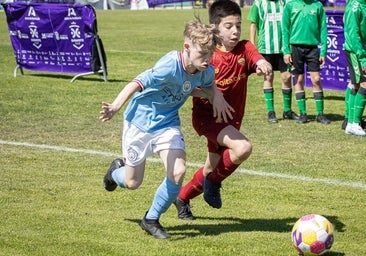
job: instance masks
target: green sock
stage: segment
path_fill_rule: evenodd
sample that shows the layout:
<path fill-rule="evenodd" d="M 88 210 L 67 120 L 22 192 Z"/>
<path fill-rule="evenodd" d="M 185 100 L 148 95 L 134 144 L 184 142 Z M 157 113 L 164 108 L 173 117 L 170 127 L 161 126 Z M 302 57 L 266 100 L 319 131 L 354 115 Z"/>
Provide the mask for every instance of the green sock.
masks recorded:
<path fill-rule="evenodd" d="M 354 123 L 358 123 L 358 125 L 361 121 L 362 116 L 365 108 L 366 102 L 366 89 L 362 87 L 360 87 L 355 97 L 354 108 Z"/>
<path fill-rule="evenodd" d="M 295 93 L 297 105 L 299 110 L 300 115 L 301 114 L 307 114 L 306 107 L 305 91 L 299 91 Z"/>
<path fill-rule="evenodd" d="M 283 98 L 283 102 L 284 112 L 287 112 L 291 110 L 292 100 L 292 90 L 293 89 L 289 88 L 284 89 L 283 87 L 282 92 Z"/>
<path fill-rule="evenodd" d="M 347 86 L 345 93 L 345 118 L 347 118 L 348 120 L 349 114 L 349 97 L 352 89 L 351 88 Z"/>
<path fill-rule="evenodd" d="M 356 94 L 357 94 L 357 90 L 356 89 L 352 89 L 349 95 L 348 106 L 348 112 L 349 110 L 348 117 L 348 123 L 353 123 L 354 121 L 354 114 L 355 110 L 354 106 Z"/>
<path fill-rule="evenodd" d="M 324 96 L 323 91 L 315 91 L 317 92 L 313 92 L 314 97 L 315 101 L 316 111 L 317 115 L 322 115 L 324 111 Z"/>
<path fill-rule="evenodd" d="M 268 112 L 273 112 L 274 110 L 274 90 L 271 86 L 271 88 L 264 88 L 264 94 L 265 102 L 267 109 Z"/>

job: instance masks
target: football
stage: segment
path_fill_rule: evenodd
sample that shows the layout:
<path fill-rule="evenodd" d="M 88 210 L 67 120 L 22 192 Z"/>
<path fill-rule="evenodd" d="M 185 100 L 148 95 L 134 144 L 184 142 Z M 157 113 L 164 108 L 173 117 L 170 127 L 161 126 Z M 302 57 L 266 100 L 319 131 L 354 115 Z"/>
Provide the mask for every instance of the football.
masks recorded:
<path fill-rule="evenodd" d="M 304 216 L 303 216 L 294 224 L 291 235 L 291 239 L 294 246 L 299 253 L 299 255 L 320 255 L 328 251 L 331 247 L 334 241 L 333 226 L 331 222 L 328 219 L 321 215 L 315 214 L 309 214 Z"/>

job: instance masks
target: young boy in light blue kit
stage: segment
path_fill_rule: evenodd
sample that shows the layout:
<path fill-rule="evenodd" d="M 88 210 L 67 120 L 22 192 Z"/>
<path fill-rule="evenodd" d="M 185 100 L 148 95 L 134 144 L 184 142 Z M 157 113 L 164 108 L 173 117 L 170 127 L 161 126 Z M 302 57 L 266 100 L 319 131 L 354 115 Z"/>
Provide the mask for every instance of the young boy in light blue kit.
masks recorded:
<path fill-rule="evenodd" d="M 161 225 L 159 221 L 160 216 L 167 210 L 176 198 L 180 190 L 186 170 L 185 161 L 185 145 L 183 135 L 181 131 L 180 122 L 178 111 L 191 94 L 204 96 L 208 94 L 215 107 L 213 114 L 224 120 L 231 116 L 229 106 L 214 85 L 214 68 L 209 64 L 218 41 L 215 30 L 209 26 L 197 21 L 192 21 L 185 25 L 183 51 L 171 51 L 161 58 L 154 66 L 139 75 L 124 87 L 112 104 L 103 101 L 99 119 L 104 122 L 110 120 L 133 95 L 124 113 L 122 144 L 124 159 L 115 159 L 104 177 L 104 186 L 107 191 L 114 191 L 118 186 L 129 189 L 136 189 L 142 184 L 145 168 L 146 158 L 155 153 L 159 155 L 163 162 L 167 175 L 156 191 L 154 199 L 150 208 L 146 213 L 141 222 L 142 229 L 160 240 L 171 237 Z"/>

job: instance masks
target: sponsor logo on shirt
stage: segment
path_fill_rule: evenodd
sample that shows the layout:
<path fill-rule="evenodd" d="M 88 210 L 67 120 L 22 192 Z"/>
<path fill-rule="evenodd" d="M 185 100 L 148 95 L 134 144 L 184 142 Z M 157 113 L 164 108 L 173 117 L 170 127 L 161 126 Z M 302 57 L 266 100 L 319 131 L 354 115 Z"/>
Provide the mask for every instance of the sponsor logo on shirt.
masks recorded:
<path fill-rule="evenodd" d="M 233 77 L 232 78 L 224 79 L 220 81 L 217 80 L 215 81 L 217 86 L 219 87 L 223 87 L 236 83 L 242 79 L 243 79 L 247 78 L 247 74 L 245 73 L 243 73 Z"/>

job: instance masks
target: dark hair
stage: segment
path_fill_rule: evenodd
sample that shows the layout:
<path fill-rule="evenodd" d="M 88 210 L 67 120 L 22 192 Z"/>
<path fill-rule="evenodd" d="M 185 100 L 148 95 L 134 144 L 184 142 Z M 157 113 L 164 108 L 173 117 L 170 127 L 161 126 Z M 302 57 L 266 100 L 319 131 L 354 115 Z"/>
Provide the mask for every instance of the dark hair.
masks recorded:
<path fill-rule="evenodd" d="M 216 25 L 220 24 L 222 18 L 224 18 L 231 15 L 237 15 L 241 17 L 241 10 L 239 5 L 235 2 L 231 0 L 219 0 L 214 2 L 211 6 L 209 10 L 209 20 L 211 24 L 215 24 Z"/>

